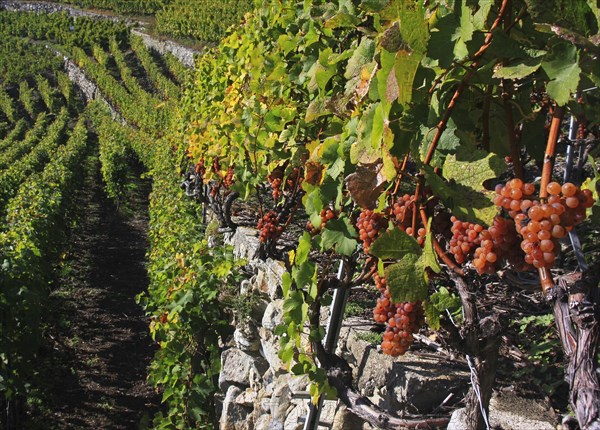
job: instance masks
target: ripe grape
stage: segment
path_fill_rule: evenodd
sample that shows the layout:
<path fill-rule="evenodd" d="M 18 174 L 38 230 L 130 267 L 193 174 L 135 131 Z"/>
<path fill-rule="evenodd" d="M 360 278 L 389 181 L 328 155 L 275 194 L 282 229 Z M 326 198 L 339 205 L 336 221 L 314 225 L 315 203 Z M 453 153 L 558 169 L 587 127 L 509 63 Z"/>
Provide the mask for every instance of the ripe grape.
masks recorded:
<path fill-rule="evenodd" d="M 455 260 L 458 264 L 462 264 L 471 256 L 472 252 L 481 242 L 481 238 L 479 235 L 483 230 L 482 226 L 477 224 L 461 221 L 453 216 L 451 217 L 452 225 L 451 230 L 453 235 L 449 242 L 450 246 L 450 251 L 454 256 Z"/>
<path fill-rule="evenodd" d="M 299 188 L 304 179 L 302 170 L 298 167 L 294 167 L 291 172 L 288 176 L 285 183 L 285 191 L 289 193 L 293 192 Z"/>
<path fill-rule="evenodd" d="M 234 170 L 233 166 L 229 166 L 228 170 L 223 180 L 223 184 L 226 188 L 230 188 L 233 184 Z"/>
<path fill-rule="evenodd" d="M 364 250 L 368 253 L 370 245 L 374 242 L 379 235 L 387 226 L 387 220 L 380 214 L 368 209 L 364 209 L 359 216 L 356 225 L 359 231 L 359 237 L 363 244 Z"/>
<path fill-rule="evenodd" d="M 396 225 L 404 231 L 412 225 L 412 221 L 413 213 L 415 206 L 415 201 L 414 196 L 406 194 L 398 199 L 391 208 L 391 213 L 392 217 L 395 221 Z"/>
<path fill-rule="evenodd" d="M 550 268 L 553 264 L 560 248 L 555 240 L 562 238 L 577 224 L 585 219 L 585 210 L 593 205 L 594 201 L 590 190 L 581 190 L 575 185 L 568 182 L 562 185 L 557 182 L 551 182 L 545 187 L 549 195 L 546 202 L 540 202 L 529 197 L 535 190 L 533 184 L 524 183 L 518 179 L 513 179 L 505 185 L 500 184 L 496 186 L 495 204 L 505 209 L 514 220 L 517 233 L 522 237 L 521 249 L 526 253 L 525 262 L 539 268 L 543 267 Z M 473 263 L 478 270 L 485 270 L 482 254 L 485 250 L 481 250 L 475 254 L 479 259 Z"/>
<path fill-rule="evenodd" d="M 392 303 L 389 291 L 385 282 L 385 279 L 378 276 L 374 276 L 376 283 L 382 294 L 378 300 L 373 312 L 375 322 L 386 324 L 386 329 L 383 335 L 383 340 L 381 345 L 383 353 L 393 356 L 403 355 L 413 342 L 412 334 L 416 332 L 422 323 L 423 317 L 423 311 L 421 302 L 414 302 Z"/>
<path fill-rule="evenodd" d="M 282 179 L 280 178 L 275 178 L 271 179 L 269 176 L 269 180 L 272 190 L 272 196 L 274 200 L 278 200 L 282 195 L 281 185 L 282 183 Z"/>
<path fill-rule="evenodd" d="M 260 231 L 259 238 L 260 242 L 263 243 L 277 239 L 283 231 L 283 227 L 279 225 L 279 221 L 277 213 L 273 209 L 264 215 L 259 221 L 257 226 Z"/>

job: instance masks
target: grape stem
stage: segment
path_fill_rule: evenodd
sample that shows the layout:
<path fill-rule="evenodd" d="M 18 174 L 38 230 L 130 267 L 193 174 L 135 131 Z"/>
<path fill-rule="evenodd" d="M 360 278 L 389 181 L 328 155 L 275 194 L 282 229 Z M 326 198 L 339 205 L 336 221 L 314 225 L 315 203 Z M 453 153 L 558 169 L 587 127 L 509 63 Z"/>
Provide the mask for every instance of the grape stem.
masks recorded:
<path fill-rule="evenodd" d="M 451 115 L 462 93 L 465 89 L 468 83 L 479 67 L 481 58 L 491 44 L 493 32 L 499 25 L 502 22 L 509 0 L 503 0 L 497 17 L 490 28 L 483 45 L 480 48 L 472 57 L 473 61 L 469 67 L 467 72 L 457 88 L 442 118 L 436 128 L 436 132 L 432 141 L 429 146 L 427 154 L 424 160 L 424 164 L 429 165 L 433 157 L 433 155 L 442 135 L 446 128 Z"/>
<path fill-rule="evenodd" d="M 394 197 L 397 193 L 400 185 L 406 169 L 408 162 L 410 154 L 408 153 L 407 153 L 404 158 L 401 166 L 400 171 L 397 177 L 393 193 L 392 194 Z"/>

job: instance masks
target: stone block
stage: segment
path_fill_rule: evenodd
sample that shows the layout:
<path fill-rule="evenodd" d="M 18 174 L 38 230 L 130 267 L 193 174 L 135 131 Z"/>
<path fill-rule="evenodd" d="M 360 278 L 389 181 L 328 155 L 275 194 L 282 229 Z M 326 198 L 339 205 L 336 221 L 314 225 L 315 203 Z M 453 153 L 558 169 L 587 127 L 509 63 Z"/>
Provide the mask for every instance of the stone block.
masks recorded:
<path fill-rule="evenodd" d="M 223 408 L 219 423 L 220 430 L 250 430 L 254 428 L 252 421 L 248 419 L 252 412 L 252 408 L 244 406 L 236 402 L 236 399 L 243 394 L 242 390 L 235 386 L 230 386 L 227 391 L 223 404 Z"/>
<path fill-rule="evenodd" d="M 244 387 L 256 387 L 261 379 L 263 374 L 268 370 L 268 363 L 260 356 L 251 355 L 237 348 L 230 348 L 222 353 L 221 358 L 222 370 L 219 376 L 219 388 L 222 392 L 226 392 L 231 385 L 236 385 Z"/>

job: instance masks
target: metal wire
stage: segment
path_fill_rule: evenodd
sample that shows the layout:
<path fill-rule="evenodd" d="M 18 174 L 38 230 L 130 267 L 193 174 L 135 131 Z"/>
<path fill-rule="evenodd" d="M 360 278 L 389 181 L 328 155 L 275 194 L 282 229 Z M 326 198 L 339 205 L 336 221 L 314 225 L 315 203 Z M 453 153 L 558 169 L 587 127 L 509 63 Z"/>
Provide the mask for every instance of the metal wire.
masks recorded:
<path fill-rule="evenodd" d="M 466 355 L 467 363 L 469 367 L 470 371 L 470 377 L 473 390 L 478 400 L 479 405 L 482 416 L 486 425 L 486 429 L 490 430 L 490 425 L 489 420 L 487 414 L 483 405 L 483 401 L 481 395 L 478 376 L 477 375 L 476 370 L 473 364 L 469 355 Z"/>

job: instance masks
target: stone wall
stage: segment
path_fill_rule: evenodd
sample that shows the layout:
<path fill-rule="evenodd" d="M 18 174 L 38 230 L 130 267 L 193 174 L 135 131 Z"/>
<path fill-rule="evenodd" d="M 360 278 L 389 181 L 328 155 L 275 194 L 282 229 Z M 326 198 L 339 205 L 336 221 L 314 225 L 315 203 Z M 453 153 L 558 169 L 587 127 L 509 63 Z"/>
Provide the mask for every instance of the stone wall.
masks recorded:
<path fill-rule="evenodd" d="M 86 76 L 83 70 L 70 59 L 59 51 L 55 51 L 55 54 L 63 58 L 65 71 L 75 86 L 83 95 L 84 100 L 87 102 L 95 100 L 100 100 L 108 106 L 113 119 L 125 125 L 127 123 L 117 110 L 101 93 L 97 85 Z"/>
<path fill-rule="evenodd" d="M 233 343 L 222 353 L 222 371 L 219 382 L 221 394 L 221 430 L 269 429 L 300 430 L 308 409 L 308 380 L 304 377 L 293 376 L 277 356 L 278 338 L 273 332 L 275 327 L 282 322 L 283 304 L 281 289 L 281 277 L 285 270 L 282 263 L 274 260 L 260 261 L 257 256 L 258 242 L 256 229 L 239 228 L 229 239 L 234 248 L 237 257 L 247 259 L 254 274 L 251 279 L 243 282 L 240 287 L 240 294 L 253 294 L 257 299 L 251 316 L 242 321 L 237 320 Z M 462 398 L 468 387 L 468 373 L 464 366 L 450 363 L 442 365 L 439 360 L 410 354 L 397 358 L 384 355 L 378 348 L 361 339 L 360 333 L 371 329 L 374 321 L 357 318 L 349 318 L 344 321 L 336 354 L 345 358 L 353 368 L 354 385 L 361 393 L 386 410 L 414 413 L 428 413 L 439 407 L 449 395 L 456 401 Z M 345 407 L 337 401 L 327 401 L 320 419 L 325 428 L 340 430 L 363 430 L 373 428 L 346 411 Z"/>
<path fill-rule="evenodd" d="M 68 5 L 46 2 L 24 1 L 0 1 L 0 8 L 9 11 L 21 12 L 50 13 L 65 12 L 74 17 L 83 17 L 97 19 L 108 19 L 115 22 L 120 21 L 124 22 L 129 25 L 137 25 L 141 29 L 132 29 L 132 33 L 141 37 L 148 48 L 156 51 L 161 54 L 169 52 L 177 58 L 181 63 L 190 68 L 194 68 L 194 56 L 202 52 L 184 46 L 170 40 L 161 40 L 152 36 L 142 31 L 144 24 L 143 22 L 117 16 L 95 12 L 82 10 Z"/>
<path fill-rule="evenodd" d="M 258 259 L 258 231 L 241 227 L 226 240 L 233 245 L 236 257 L 246 259 L 254 276 L 240 284 L 239 295 L 253 295 L 255 304 L 249 316 L 242 321 L 236 321 L 233 341 L 222 353 L 222 371 L 219 381 L 220 430 L 301 430 L 308 411 L 308 378 L 291 375 L 278 357 L 278 339 L 274 332 L 275 327 L 282 322 L 283 307 L 281 276 L 286 270 L 281 262 L 273 260 L 262 261 Z M 383 354 L 379 347 L 361 339 L 361 332 L 370 331 L 373 326 L 373 319 L 346 318 L 342 327 L 336 353 L 347 360 L 353 370 L 353 385 L 359 392 L 381 408 L 401 415 L 451 412 L 467 391 L 470 383 L 470 373 L 465 361 L 460 357 L 444 357 L 423 351 L 419 354 L 409 352 L 403 356 L 395 358 Z M 557 418 L 547 401 L 526 399 L 518 396 L 509 389 L 494 393 L 490 407 L 490 421 L 494 427 L 509 430 L 551 430 L 556 428 Z M 347 411 L 340 401 L 326 401 L 320 419 L 319 430 L 366 430 L 374 428 Z M 464 430 L 463 409 L 456 409 L 448 428 Z"/>
<path fill-rule="evenodd" d="M 96 12 L 86 11 L 66 5 L 48 2 L 22 1 L 2 1 L 0 4 L 0 8 L 8 11 L 21 12 L 52 13 L 65 12 L 74 17 L 83 17 L 97 19 L 108 19 L 115 22 L 120 21 L 124 21 L 130 23 L 134 23 L 135 21 Z"/>
<path fill-rule="evenodd" d="M 139 36 L 143 39 L 145 45 L 150 49 L 152 49 L 163 55 L 168 52 L 177 58 L 181 63 L 190 68 L 194 67 L 194 56 L 201 54 L 201 52 L 187 47 L 185 47 L 170 40 L 160 40 L 151 36 L 144 32 L 136 29 L 132 29 L 132 33 Z"/>

